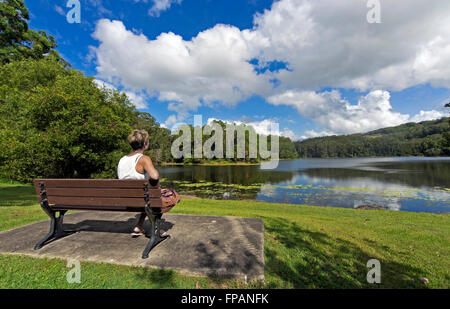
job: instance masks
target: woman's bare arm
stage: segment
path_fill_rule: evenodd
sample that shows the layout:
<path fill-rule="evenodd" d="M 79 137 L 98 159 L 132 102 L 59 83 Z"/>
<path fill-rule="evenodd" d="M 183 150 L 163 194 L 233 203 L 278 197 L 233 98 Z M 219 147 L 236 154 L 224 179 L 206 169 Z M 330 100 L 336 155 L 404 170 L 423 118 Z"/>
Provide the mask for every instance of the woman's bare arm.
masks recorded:
<path fill-rule="evenodd" d="M 146 156 L 143 156 L 139 161 L 139 163 L 141 163 L 144 170 L 144 171 L 148 173 L 148 174 L 151 179 L 158 180 L 159 178 L 159 174 L 155 167 L 154 166 L 150 157 Z"/>

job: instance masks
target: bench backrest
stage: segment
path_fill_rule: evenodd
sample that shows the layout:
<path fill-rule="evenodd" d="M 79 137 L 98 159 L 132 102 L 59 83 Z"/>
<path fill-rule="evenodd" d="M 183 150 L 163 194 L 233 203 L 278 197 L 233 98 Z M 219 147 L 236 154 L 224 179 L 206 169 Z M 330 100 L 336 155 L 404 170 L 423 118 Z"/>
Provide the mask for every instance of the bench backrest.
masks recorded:
<path fill-rule="evenodd" d="M 143 211 L 146 204 L 145 192 L 148 192 L 148 196 L 151 208 L 160 208 L 164 206 L 161 200 L 161 190 L 158 183 L 152 184 L 148 180 L 144 180 L 88 179 L 35 179 L 34 183 L 39 203 L 41 203 L 41 190 L 44 190 L 49 206 L 56 210 L 61 209 L 68 210 L 73 209 L 84 210 L 82 209 L 113 211 Z"/>

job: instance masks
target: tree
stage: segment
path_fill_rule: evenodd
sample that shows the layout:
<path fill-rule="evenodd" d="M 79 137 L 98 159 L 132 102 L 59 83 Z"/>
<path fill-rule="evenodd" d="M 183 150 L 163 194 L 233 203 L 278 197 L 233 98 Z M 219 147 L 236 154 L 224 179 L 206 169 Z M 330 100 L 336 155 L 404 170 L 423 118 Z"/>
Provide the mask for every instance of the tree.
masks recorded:
<path fill-rule="evenodd" d="M 450 118 L 449 121 L 449 126 L 446 131 L 446 132 L 443 133 L 443 150 L 446 155 L 450 155 Z M 450 102 L 446 104 L 445 107 L 450 108 Z"/>
<path fill-rule="evenodd" d="M 117 165 L 119 158 L 131 150 L 126 138 L 132 129 L 145 128 L 154 135 L 158 135 L 159 126 L 151 116 L 142 117 L 129 100 L 125 94 L 115 90 L 99 89 L 91 77 L 84 76 L 82 72 L 66 67 L 54 59 L 48 59 L 18 61 L 3 65 L 0 71 L 0 177 L 26 182 L 38 177 L 73 178 L 115 178 Z M 161 138 L 167 138 L 160 134 Z"/>
<path fill-rule="evenodd" d="M 57 46 L 55 39 L 51 35 L 47 35 L 44 31 L 35 31 L 28 28 L 29 12 L 25 5 L 23 0 L 4 0 L 0 2 L 0 63 L 7 63 L 28 58 L 39 59 L 46 57 L 52 57 L 68 65 L 59 55 L 55 49 Z"/>
<path fill-rule="evenodd" d="M 168 162 L 172 160 L 171 151 L 171 146 L 173 139 L 171 135 L 171 131 L 167 128 L 163 128 L 157 123 L 155 118 L 151 114 L 144 112 L 138 112 L 136 121 L 132 124 L 136 128 L 145 129 L 149 134 L 149 154 L 152 159 L 152 161 L 158 164 L 162 162 Z"/>

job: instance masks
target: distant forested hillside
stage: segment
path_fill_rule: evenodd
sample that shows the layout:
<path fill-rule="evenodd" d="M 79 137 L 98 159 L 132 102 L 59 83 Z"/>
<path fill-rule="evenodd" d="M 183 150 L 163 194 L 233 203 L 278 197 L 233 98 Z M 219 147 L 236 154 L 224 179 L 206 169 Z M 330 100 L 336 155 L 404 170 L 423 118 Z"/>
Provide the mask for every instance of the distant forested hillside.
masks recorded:
<path fill-rule="evenodd" d="M 340 136 L 332 136 L 315 138 L 297 142 L 295 144 L 300 157 L 328 158 L 345 157 L 391 156 L 439 156 L 450 155 L 450 146 L 448 142 L 444 137 L 448 135 L 450 118 L 446 117 L 438 120 L 404 124 L 396 127 L 392 127 L 381 129 L 363 134 L 356 134 Z"/>

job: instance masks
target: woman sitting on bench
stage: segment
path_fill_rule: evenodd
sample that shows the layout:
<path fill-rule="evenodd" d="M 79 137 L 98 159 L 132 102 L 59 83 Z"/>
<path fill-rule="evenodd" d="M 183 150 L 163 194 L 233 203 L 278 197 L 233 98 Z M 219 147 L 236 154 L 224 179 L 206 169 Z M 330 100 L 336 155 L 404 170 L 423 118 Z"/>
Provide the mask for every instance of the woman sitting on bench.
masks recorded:
<path fill-rule="evenodd" d="M 117 170 L 119 180 L 120 179 L 146 179 L 159 180 L 159 174 L 153 165 L 151 158 L 143 154 L 149 148 L 149 136 L 147 130 L 133 130 L 129 136 L 128 141 L 134 151 L 120 159 Z M 146 216 L 145 212 L 140 214 L 140 215 L 136 226 L 133 231 L 132 235 L 136 237 L 144 234 L 145 232 L 142 227 Z M 177 193 L 173 192 L 177 199 L 179 199 Z"/>

